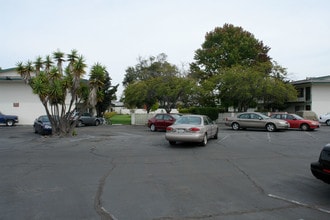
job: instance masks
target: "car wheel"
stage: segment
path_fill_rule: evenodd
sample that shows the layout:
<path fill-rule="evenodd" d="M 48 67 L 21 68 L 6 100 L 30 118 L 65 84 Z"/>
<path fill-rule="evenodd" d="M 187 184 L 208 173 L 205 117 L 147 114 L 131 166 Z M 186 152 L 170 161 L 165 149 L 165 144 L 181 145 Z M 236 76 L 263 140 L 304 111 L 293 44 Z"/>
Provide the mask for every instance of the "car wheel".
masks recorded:
<path fill-rule="evenodd" d="M 307 124 L 303 124 L 300 126 L 301 130 L 305 131 L 309 130 L 309 125 Z"/>
<path fill-rule="evenodd" d="M 215 135 L 214 134 L 214 139 L 218 139 L 218 130 L 217 128 Z"/>
<path fill-rule="evenodd" d="M 330 126 L 330 120 L 327 120 L 326 123 L 327 126 Z"/>
<path fill-rule="evenodd" d="M 77 127 L 79 127 L 83 126 L 83 123 L 80 119 L 77 124 Z"/>
<path fill-rule="evenodd" d="M 239 124 L 235 122 L 235 123 L 232 124 L 232 129 L 235 130 L 239 130 L 240 128 Z"/>
<path fill-rule="evenodd" d="M 38 134 L 36 133 L 38 133 L 36 126 L 34 126 L 34 133 Z"/>
<path fill-rule="evenodd" d="M 267 131 L 272 132 L 276 130 L 276 126 L 272 123 L 268 123 L 266 126 Z"/>
<path fill-rule="evenodd" d="M 201 146 L 204 146 L 202 147 L 206 146 L 207 142 L 208 142 L 207 135 L 208 134 L 205 134 L 202 142 L 201 141 Z"/>
<path fill-rule="evenodd" d="M 171 145 L 175 145 L 177 143 L 174 141 L 169 141 L 170 146 Z"/>
<path fill-rule="evenodd" d="M 95 126 L 96 126 L 100 125 L 100 121 L 98 120 L 95 121 Z"/>
<path fill-rule="evenodd" d="M 14 125 L 14 121 L 12 120 L 7 120 L 6 123 L 7 126 L 13 126 Z"/>
<path fill-rule="evenodd" d="M 156 128 L 154 124 L 151 124 L 150 129 L 152 132 L 156 131 Z"/>

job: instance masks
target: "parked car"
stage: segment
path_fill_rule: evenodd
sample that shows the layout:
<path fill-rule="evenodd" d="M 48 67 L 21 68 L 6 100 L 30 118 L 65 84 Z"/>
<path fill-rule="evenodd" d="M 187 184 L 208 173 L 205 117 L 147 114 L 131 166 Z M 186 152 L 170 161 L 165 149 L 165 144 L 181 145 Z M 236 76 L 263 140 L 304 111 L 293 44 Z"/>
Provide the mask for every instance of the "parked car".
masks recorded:
<path fill-rule="evenodd" d="M 330 184 L 330 144 L 326 144 L 328 145 L 325 145 L 320 154 L 319 158 L 320 159 L 316 162 L 311 163 L 310 167 L 311 171 L 315 178 L 319 179 L 325 182 L 326 183 Z"/>
<path fill-rule="evenodd" d="M 8 126 L 13 126 L 20 121 L 18 121 L 18 116 L 14 115 L 6 115 L 0 112 L 0 123 L 6 124 Z"/>
<path fill-rule="evenodd" d="M 300 129 L 304 131 L 311 130 L 313 130 L 320 127 L 320 123 L 317 121 L 305 119 L 296 114 L 284 113 L 274 113 L 269 117 L 273 118 L 280 119 L 287 121 L 290 125 L 290 128 Z"/>
<path fill-rule="evenodd" d="M 329 113 L 323 114 L 319 116 L 319 121 L 320 123 L 324 123 L 328 126 L 330 126 L 330 111 Z"/>
<path fill-rule="evenodd" d="M 73 120 L 76 120 L 76 126 L 80 127 L 85 125 L 86 126 L 88 125 L 97 126 L 103 123 L 103 118 L 99 117 L 92 116 L 90 113 L 83 113 L 79 118 L 79 114 L 77 112 Z"/>
<path fill-rule="evenodd" d="M 227 117 L 225 120 L 225 125 L 230 127 L 234 130 L 236 130 L 248 128 L 252 128 L 265 129 L 270 132 L 278 130 L 284 130 L 289 128 L 290 126 L 288 122 L 284 120 L 277 119 L 271 118 L 267 116 L 260 113 L 254 112 L 246 112 L 238 114 L 234 117 Z"/>
<path fill-rule="evenodd" d="M 165 137 L 169 142 L 172 145 L 176 144 L 176 142 L 195 142 L 199 143 L 203 146 L 205 146 L 210 138 L 218 139 L 218 125 L 211 120 L 208 116 L 202 115 L 183 115 L 175 121 L 175 123 L 167 127 Z"/>
<path fill-rule="evenodd" d="M 45 135 L 46 134 L 52 134 L 52 128 L 51 123 L 47 115 L 44 115 L 40 116 L 36 119 L 35 120 L 33 125 L 34 129 L 34 132 L 37 133 Z"/>
<path fill-rule="evenodd" d="M 157 114 L 153 117 L 149 119 L 147 125 L 150 129 L 151 131 L 164 130 L 170 125 L 172 125 L 180 116 L 181 118 L 181 114 L 174 114 L 161 113 Z"/>

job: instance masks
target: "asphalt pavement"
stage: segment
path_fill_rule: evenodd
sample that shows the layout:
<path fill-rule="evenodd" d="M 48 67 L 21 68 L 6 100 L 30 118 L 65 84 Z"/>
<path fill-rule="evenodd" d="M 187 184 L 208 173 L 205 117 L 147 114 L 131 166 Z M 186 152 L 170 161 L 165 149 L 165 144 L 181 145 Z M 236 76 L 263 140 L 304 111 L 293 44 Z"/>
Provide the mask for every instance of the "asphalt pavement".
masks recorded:
<path fill-rule="evenodd" d="M 316 161 L 323 146 L 330 141 L 330 127 L 324 126 L 315 131 L 302 131 L 294 130 L 275 132 L 269 132 L 258 130 L 245 130 L 235 131 L 221 125 L 218 139 L 209 141 L 206 147 L 201 147 L 195 144 L 179 144 L 171 147 L 164 138 L 165 132 L 150 132 L 146 126 L 115 126 L 104 125 L 77 128 L 77 136 L 66 138 L 43 136 L 34 134 L 31 126 L 16 126 L 12 127 L 0 126 L 0 163 L 1 167 L 0 196 L 0 219 L 8 220 L 23 219 L 103 219 L 134 220 L 227 219 L 330 219 L 330 186 L 314 178 L 309 169 L 310 163 Z"/>

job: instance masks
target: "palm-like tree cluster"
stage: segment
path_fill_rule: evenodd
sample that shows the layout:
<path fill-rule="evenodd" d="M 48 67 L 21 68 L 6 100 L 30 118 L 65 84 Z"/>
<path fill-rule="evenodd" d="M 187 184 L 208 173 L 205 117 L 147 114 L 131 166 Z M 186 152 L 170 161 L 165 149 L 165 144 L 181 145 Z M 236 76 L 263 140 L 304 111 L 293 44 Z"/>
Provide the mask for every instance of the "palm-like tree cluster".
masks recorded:
<path fill-rule="evenodd" d="M 60 135 L 67 135 L 72 133 L 75 124 L 72 120 L 72 116 L 79 106 L 81 112 L 85 111 L 88 107 L 94 107 L 99 100 L 102 100 L 102 96 L 97 94 L 105 79 L 106 68 L 97 63 L 97 64 L 92 67 L 90 81 L 83 80 L 83 76 L 85 75 L 87 66 L 84 57 L 78 54 L 77 50 L 72 50 L 71 53 L 66 55 L 62 52 L 58 50 L 51 55 L 46 56 L 44 61 L 40 56 L 34 62 L 28 61 L 24 64 L 21 62 L 17 63 L 17 71 L 25 82 L 30 85 L 34 93 L 38 95 L 53 126 L 53 133 Z"/>

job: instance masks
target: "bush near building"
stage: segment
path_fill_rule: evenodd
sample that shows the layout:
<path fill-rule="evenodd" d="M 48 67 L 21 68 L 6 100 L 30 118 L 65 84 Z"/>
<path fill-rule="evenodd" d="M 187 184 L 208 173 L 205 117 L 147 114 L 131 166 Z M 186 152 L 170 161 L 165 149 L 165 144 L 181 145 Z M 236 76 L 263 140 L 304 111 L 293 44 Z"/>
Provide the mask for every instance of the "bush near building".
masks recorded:
<path fill-rule="evenodd" d="M 189 114 L 187 113 L 194 114 L 206 115 L 209 116 L 214 121 L 218 119 L 218 117 L 219 113 L 223 113 L 224 111 L 223 109 L 215 107 L 191 107 L 189 108 L 179 109 L 179 112 L 183 114 Z"/>

